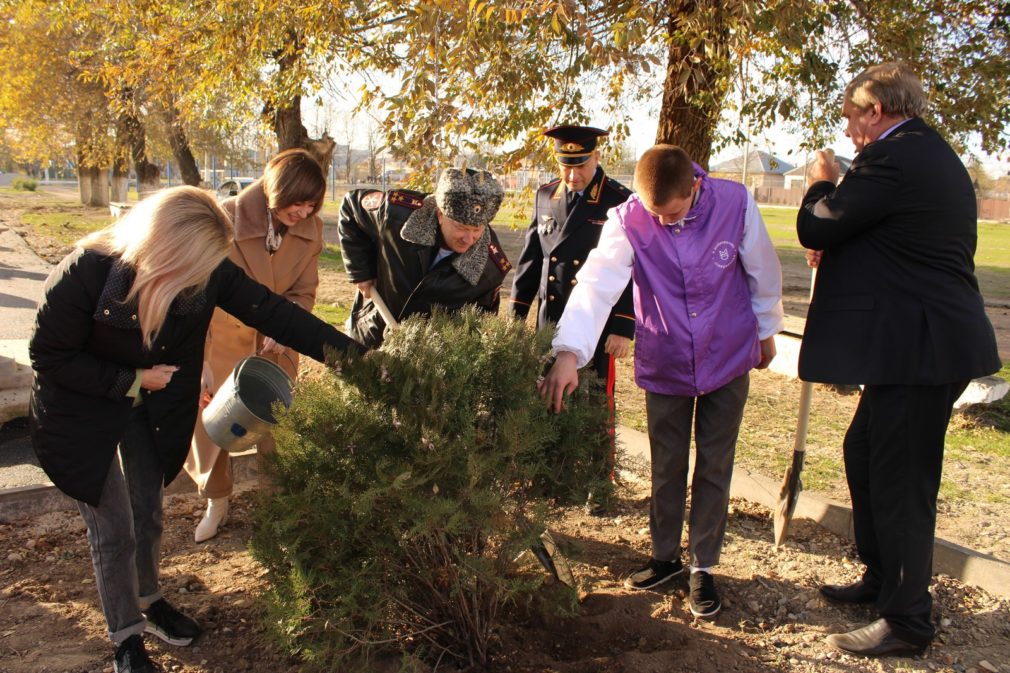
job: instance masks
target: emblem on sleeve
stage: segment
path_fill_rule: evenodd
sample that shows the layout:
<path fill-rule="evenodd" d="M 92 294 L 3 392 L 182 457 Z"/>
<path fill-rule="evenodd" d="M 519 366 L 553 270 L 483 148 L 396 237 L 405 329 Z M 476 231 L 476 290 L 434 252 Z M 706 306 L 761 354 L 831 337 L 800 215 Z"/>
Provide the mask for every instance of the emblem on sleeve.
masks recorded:
<path fill-rule="evenodd" d="M 371 211 L 378 209 L 382 202 L 384 194 L 380 191 L 371 191 L 362 197 L 361 204 L 364 209 Z"/>

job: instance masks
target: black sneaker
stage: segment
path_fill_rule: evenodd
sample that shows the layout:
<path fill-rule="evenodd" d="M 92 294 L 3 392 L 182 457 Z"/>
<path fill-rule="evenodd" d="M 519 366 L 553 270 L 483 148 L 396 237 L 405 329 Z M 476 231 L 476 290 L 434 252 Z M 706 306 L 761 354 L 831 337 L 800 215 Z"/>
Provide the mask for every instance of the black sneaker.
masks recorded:
<path fill-rule="evenodd" d="M 690 610 L 695 617 L 704 618 L 714 618 L 721 609 L 721 601 L 715 586 L 714 580 L 711 574 L 703 571 L 697 571 L 690 574 L 689 584 L 690 594 Z"/>
<path fill-rule="evenodd" d="M 629 589 L 644 590 L 651 589 L 670 580 L 683 572 L 684 567 L 680 559 L 673 561 L 659 561 L 655 559 L 650 559 L 649 563 L 641 569 L 631 574 L 625 581 L 624 586 Z"/>
<path fill-rule="evenodd" d="M 145 632 L 156 636 L 167 643 L 178 646 L 188 646 L 202 631 L 197 623 L 177 610 L 163 599 L 159 599 L 143 612 L 147 622 Z"/>
<path fill-rule="evenodd" d="M 135 634 L 126 639 L 118 648 L 115 654 L 113 669 L 115 673 L 155 673 L 156 670 L 153 663 L 146 653 L 143 638 L 140 634 Z"/>

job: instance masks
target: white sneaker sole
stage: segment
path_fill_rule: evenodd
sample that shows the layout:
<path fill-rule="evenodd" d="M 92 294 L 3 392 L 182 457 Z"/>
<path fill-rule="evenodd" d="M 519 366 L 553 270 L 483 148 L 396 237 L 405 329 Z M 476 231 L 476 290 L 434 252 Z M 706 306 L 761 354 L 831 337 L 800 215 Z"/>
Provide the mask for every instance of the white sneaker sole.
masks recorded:
<path fill-rule="evenodd" d="M 715 607 L 708 612 L 704 612 L 696 610 L 693 605 L 690 607 L 690 611 L 694 617 L 698 618 L 709 619 L 714 618 L 721 610 L 721 603 Z"/>
<path fill-rule="evenodd" d="M 171 645 L 176 646 L 188 646 L 193 642 L 194 638 L 190 637 L 174 637 L 170 635 L 148 620 L 144 632 L 150 634 Z"/>

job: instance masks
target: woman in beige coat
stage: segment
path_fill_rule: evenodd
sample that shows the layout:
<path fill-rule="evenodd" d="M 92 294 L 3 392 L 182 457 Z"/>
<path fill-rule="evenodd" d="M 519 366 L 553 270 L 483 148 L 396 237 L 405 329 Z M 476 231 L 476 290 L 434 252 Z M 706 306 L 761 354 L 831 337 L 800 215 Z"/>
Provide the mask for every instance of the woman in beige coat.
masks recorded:
<path fill-rule="evenodd" d="M 325 194 L 325 174 L 314 158 L 305 150 L 293 149 L 279 153 L 267 165 L 262 178 L 221 205 L 233 220 L 235 235 L 229 258 L 255 280 L 307 310 L 313 308 L 318 282 L 318 259 L 323 247 L 322 220 L 317 216 Z M 258 353 L 280 365 L 294 381 L 297 375 L 298 354 L 255 331 L 221 310 L 215 310 L 207 340 L 204 387 L 207 397 L 218 390 L 240 359 Z M 208 499 L 208 509 L 196 529 L 195 540 L 201 542 L 214 537 L 227 517 L 228 499 L 233 489 L 230 456 L 208 437 L 202 419 L 198 419 L 185 469 L 196 483 L 200 494 Z M 258 452 L 264 454 L 274 451 L 273 438 L 268 435 L 256 443 Z"/>

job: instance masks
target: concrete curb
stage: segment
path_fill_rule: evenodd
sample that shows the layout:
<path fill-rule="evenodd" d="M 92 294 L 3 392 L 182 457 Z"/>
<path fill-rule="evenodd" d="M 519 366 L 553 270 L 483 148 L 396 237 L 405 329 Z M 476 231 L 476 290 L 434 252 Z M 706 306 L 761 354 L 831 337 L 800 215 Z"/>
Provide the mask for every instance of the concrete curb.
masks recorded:
<path fill-rule="evenodd" d="M 936 537 L 934 544 L 933 572 L 948 575 L 965 583 L 979 587 L 996 596 L 1010 599 L 1010 563 Z M 793 519 L 808 519 L 828 530 L 849 540 L 853 540 L 852 509 L 847 505 L 804 490 L 798 499 Z M 735 466 L 730 495 L 760 504 L 774 511 L 779 499 L 780 483 L 765 476 L 753 473 L 743 467 Z M 623 426 L 618 429 L 618 438 L 628 455 L 648 465 L 650 458 L 648 436 L 644 433 Z"/>
<path fill-rule="evenodd" d="M 0 523 L 6 524 L 41 515 L 56 512 L 73 511 L 77 509 L 76 501 L 65 495 L 51 484 L 44 484 L 4 489 L 0 489 Z M 232 456 L 232 468 L 235 485 L 255 480 L 257 476 L 257 463 L 255 450 Z M 196 492 L 196 486 L 183 471 L 165 490 L 165 495 L 174 495 Z"/>

